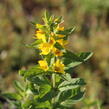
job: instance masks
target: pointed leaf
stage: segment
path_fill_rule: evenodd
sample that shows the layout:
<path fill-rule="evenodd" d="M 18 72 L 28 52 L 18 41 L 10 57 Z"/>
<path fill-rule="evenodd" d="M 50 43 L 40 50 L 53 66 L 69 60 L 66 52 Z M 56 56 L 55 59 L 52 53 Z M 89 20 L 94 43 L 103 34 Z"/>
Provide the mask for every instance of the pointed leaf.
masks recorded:
<path fill-rule="evenodd" d="M 7 99 L 12 100 L 21 100 L 21 96 L 15 93 L 5 93 L 1 95 Z"/>
<path fill-rule="evenodd" d="M 79 54 L 75 54 L 69 51 L 68 51 L 63 55 L 64 59 L 63 58 L 64 62 L 64 63 L 66 66 L 65 70 L 67 70 L 72 67 L 74 67 L 84 62 L 90 58 L 93 54 L 92 52 L 87 52 L 81 53 L 78 55 Z"/>

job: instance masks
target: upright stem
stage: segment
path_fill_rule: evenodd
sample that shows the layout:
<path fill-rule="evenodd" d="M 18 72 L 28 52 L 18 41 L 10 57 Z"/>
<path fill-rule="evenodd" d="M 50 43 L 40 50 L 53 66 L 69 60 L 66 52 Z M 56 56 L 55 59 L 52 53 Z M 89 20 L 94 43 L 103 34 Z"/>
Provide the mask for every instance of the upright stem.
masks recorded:
<path fill-rule="evenodd" d="M 54 94 L 55 94 L 54 89 L 55 89 L 56 81 L 55 73 L 53 73 L 52 76 L 52 81 L 53 93 Z M 55 103 L 55 97 L 53 97 L 52 100 L 52 106 L 53 108 L 53 104 Z M 53 95 L 53 96 L 54 96 L 55 95 Z"/>
<path fill-rule="evenodd" d="M 52 83 L 54 89 L 55 87 L 55 73 L 53 73 L 52 76 Z"/>

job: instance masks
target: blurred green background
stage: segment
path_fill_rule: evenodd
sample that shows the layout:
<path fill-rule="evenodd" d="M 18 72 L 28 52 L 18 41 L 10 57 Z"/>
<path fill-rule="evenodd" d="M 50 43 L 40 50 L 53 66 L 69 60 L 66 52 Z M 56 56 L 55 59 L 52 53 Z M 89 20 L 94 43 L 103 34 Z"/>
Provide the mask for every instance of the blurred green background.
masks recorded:
<path fill-rule="evenodd" d="M 86 94 L 84 99 L 76 105 L 74 105 L 73 109 L 109 109 L 109 0 L 0 0 L 0 91 L 13 91 L 13 80 L 18 79 L 16 80 L 21 80 L 18 74 L 18 70 L 22 68 L 27 68 L 33 64 L 37 63 L 38 56 L 36 51 L 32 49 L 25 47 L 25 44 L 28 44 L 32 42 L 34 33 L 35 30 L 31 24 L 31 21 L 35 21 L 37 23 L 42 23 L 41 17 L 45 9 L 51 13 L 58 16 L 63 16 L 65 21 L 65 27 L 75 26 L 76 28 L 74 34 L 69 37 L 69 42 L 68 49 L 75 52 L 90 51 L 94 52 L 93 57 L 87 62 L 74 69 L 75 70 L 71 72 L 73 77 L 80 77 L 84 78 L 87 84 L 86 87 Z M 3 101 L 4 105 L 4 109 L 8 106 L 0 97 L 0 105 Z"/>

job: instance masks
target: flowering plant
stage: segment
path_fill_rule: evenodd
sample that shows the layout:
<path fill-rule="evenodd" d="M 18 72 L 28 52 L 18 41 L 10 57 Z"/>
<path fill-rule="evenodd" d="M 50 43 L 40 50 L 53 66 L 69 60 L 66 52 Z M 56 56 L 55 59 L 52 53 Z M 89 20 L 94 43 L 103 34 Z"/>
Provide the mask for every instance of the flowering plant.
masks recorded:
<path fill-rule="evenodd" d="M 38 64 L 34 66 L 27 70 L 21 70 L 19 71 L 20 75 L 24 77 L 25 81 L 25 86 L 22 86 L 19 81 L 15 81 L 15 86 L 17 90 L 17 93 L 6 93 L 2 95 L 7 98 L 9 100 L 15 105 L 16 109 L 70 109 L 74 103 L 75 103 L 82 99 L 84 95 L 85 90 L 80 89 L 85 85 L 85 84 L 84 80 L 80 78 L 73 78 L 71 77 L 72 69 L 76 66 L 84 62 L 92 56 L 92 52 L 84 52 L 77 54 L 74 53 L 66 49 L 66 45 L 69 44 L 67 40 L 69 35 L 74 31 L 74 28 L 65 29 L 62 25 L 63 21 L 62 17 L 57 17 L 51 16 L 46 12 L 45 11 L 43 18 L 44 24 L 35 24 L 36 28 L 34 37 L 35 41 L 31 44 L 29 46 L 34 48 L 38 51 L 41 58 L 38 62 Z"/>

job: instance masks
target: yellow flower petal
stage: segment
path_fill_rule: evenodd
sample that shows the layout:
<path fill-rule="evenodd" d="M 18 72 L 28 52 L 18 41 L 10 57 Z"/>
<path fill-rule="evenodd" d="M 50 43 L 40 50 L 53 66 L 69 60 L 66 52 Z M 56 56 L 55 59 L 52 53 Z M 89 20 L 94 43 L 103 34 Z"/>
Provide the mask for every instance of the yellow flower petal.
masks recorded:
<path fill-rule="evenodd" d="M 37 30 L 35 35 L 36 37 L 36 39 L 40 39 L 44 42 L 46 42 L 46 38 L 45 33 L 41 30 Z"/>
<path fill-rule="evenodd" d="M 50 39 L 49 43 L 42 43 L 39 45 L 39 49 L 42 51 L 41 54 L 46 55 L 50 53 L 53 47 L 56 42 L 53 37 L 50 37 Z"/>
<path fill-rule="evenodd" d="M 38 61 L 38 62 L 42 70 L 43 69 L 45 71 L 49 70 L 48 69 L 48 62 L 47 64 L 46 60 L 42 60 Z"/>
<path fill-rule="evenodd" d="M 63 47 L 65 47 L 66 44 L 67 46 L 68 42 L 67 40 L 60 39 L 56 41 Z"/>
<path fill-rule="evenodd" d="M 36 28 L 41 28 L 45 25 L 40 24 L 36 24 Z"/>
<path fill-rule="evenodd" d="M 52 46 L 48 43 L 41 43 L 39 46 L 40 51 L 41 49 L 41 53 L 39 54 L 45 55 L 49 54 L 52 48 Z"/>
<path fill-rule="evenodd" d="M 44 42 L 46 42 L 46 38 L 45 34 L 37 33 L 36 36 L 37 39 L 40 39 Z"/>
<path fill-rule="evenodd" d="M 45 34 L 45 32 L 41 30 L 37 30 L 36 33 Z"/>
<path fill-rule="evenodd" d="M 56 43 L 55 39 L 52 37 L 50 37 L 49 45 L 50 44 L 52 46 Z"/>
<path fill-rule="evenodd" d="M 58 32 L 59 31 L 63 31 L 64 29 L 64 27 L 57 27 Z"/>
<path fill-rule="evenodd" d="M 64 65 L 59 59 L 55 62 L 57 63 L 54 63 L 54 71 L 57 72 L 61 73 L 65 73 L 64 70 Z"/>
<path fill-rule="evenodd" d="M 52 48 L 52 52 L 56 55 L 54 56 L 62 56 L 63 54 L 60 50 L 56 48 Z"/>
<path fill-rule="evenodd" d="M 59 34 L 55 36 L 62 38 L 66 36 L 64 35 Z"/>

